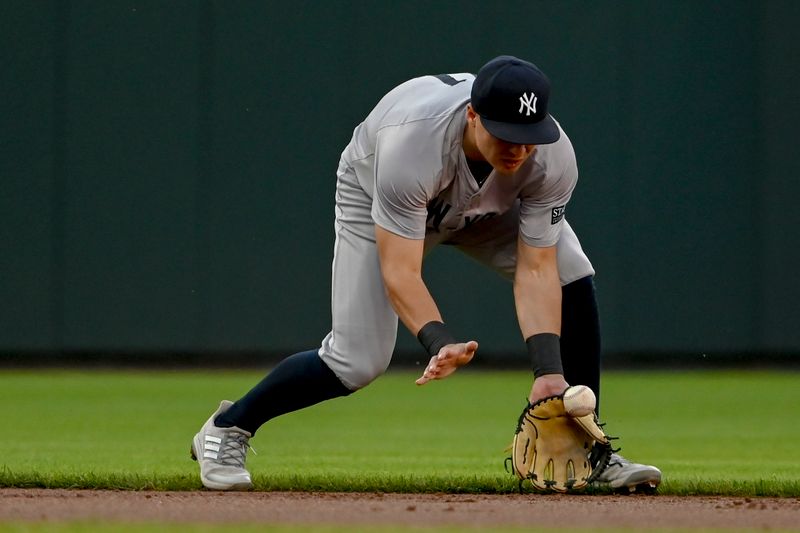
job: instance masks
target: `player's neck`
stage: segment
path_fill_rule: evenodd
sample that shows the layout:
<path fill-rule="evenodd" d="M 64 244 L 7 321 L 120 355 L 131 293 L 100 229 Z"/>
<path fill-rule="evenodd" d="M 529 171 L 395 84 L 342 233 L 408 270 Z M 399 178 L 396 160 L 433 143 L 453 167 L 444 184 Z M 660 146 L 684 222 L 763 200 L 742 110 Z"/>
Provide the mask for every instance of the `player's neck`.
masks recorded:
<path fill-rule="evenodd" d="M 462 148 L 467 159 L 475 161 L 485 161 L 485 158 L 477 147 L 475 140 L 474 128 L 470 128 L 468 123 L 465 127 L 462 140 Z"/>

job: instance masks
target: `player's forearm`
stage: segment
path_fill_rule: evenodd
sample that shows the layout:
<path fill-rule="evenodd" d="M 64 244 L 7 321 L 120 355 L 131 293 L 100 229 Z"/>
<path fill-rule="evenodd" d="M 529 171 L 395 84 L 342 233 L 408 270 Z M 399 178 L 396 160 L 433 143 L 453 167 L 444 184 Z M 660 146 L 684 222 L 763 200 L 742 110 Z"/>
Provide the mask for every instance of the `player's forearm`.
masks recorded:
<path fill-rule="evenodd" d="M 528 350 L 535 378 L 529 397 L 530 402 L 554 394 L 560 394 L 567 385 L 563 377 L 563 368 L 560 351 L 561 309 L 561 290 L 554 248 L 546 249 L 535 249 L 521 244 L 518 252 L 521 259 L 518 263 L 514 283 L 514 294 L 519 323 Z"/>
<path fill-rule="evenodd" d="M 442 321 L 439 311 L 422 278 L 422 260 L 425 240 L 406 238 L 392 233 L 376 224 L 375 232 L 383 281 L 389 301 L 403 323 L 415 337 L 424 325 L 432 321 Z"/>
<path fill-rule="evenodd" d="M 514 281 L 514 293 L 517 315 L 522 335 L 526 341 L 532 336 L 540 334 L 552 334 L 560 336 L 561 326 L 561 290 L 557 262 L 556 246 L 542 247 L 529 246 L 520 236 L 517 247 L 517 264 Z"/>
<path fill-rule="evenodd" d="M 524 272 L 519 271 L 515 279 L 514 290 L 518 319 L 531 361 L 532 369 L 536 378 L 533 382 L 528 400 L 532 403 L 542 398 L 563 392 L 567 385 L 563 377 L 563 366 L 561 362 L 559 337 L 561 328 L 561 289 L 557 272 Z"/>
<path fill-rule="evenodd" d="M 432 321 L 443 321 L 440 312 L 421 277 L 413 272 L 395 272 L 384 276 L 384 282 L 389 299 L 394 309 L 401 321 L 415 337 L 424 325 Z"/>
<path fill-rule="evenodd" d="M 555 265 L 543 264 L 534 268 L 518 265 L 517 271 L 514 282 L 514 293 L 516 310 L 521 331 L 524 339 L 540 333 L 552 333 L 560 336 L 561 326 L 561 288 L 557 269 Z"/>

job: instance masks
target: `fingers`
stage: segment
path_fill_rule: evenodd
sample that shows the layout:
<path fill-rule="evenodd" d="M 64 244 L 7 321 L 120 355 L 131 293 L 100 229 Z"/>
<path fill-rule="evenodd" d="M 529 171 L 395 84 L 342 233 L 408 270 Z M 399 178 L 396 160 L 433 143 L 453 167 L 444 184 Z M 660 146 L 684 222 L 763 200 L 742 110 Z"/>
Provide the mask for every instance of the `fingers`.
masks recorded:
<path fill-rule="evenodd" d="M 418 385 L 423 385 L 429 381 L 434 379 L 438 379 L 439 363 L 438 356 L 431 357 L 431 359 L 421 377 L 414 382 Z"/>
<path fill-rule="evenodd" d="M 438 361 L 447 364 L 453 364 L 457 367 L 462 366 L 470 362 L 476 351 L 479 344 L 475 341 L 468 341 L 470 342 L 448 345 L 442 348 L 436 357 Z"/>
<path fill-rule="evenodd" d="M 418 385 L 423 385 L 435 379 L 440 379 L 431 375 L 426 371 L 423 375 L 423 376 L 419 378 L 414 382 Z"/>
<path fill-rule="evenodd" d="M 460 343 L 447 345 L 442 348 L 437 356 L 439 360 L 444 360 L 456 357 L 461 357 L 466 355 L 471 357 L 477 349 L 478 345 L 477 341 L 471 341 L 464 343 Z"/>
<path fill-rule="evenodd" d="M 465 353 L 472 357 L 477 350 L 479 344 L 475 341 L 470 341 L 466 343 L 465 344 Z"/>
<path fill-rule="evenodd" d="M 435 380 L 442 379 L 453 373 L 457 368 L 470 362 L 476 351 L 479 344 L 475 341 L 470 341 L 466 343 L 460 343 L 448 345 L 442 348 L 437 355 L 432 357 L 421 377 L 414 382 L 418 385 L 423 385 L 430 381 Z"/>
<path fill-rule="evenodd" d="M 534 403 L 539 400 L 550 396 L 559 395 L 563 393 L 569 385 L 561 374 L 547 374 L 538 377 L 534 380 L 529 397 L 529 402 Z"/>

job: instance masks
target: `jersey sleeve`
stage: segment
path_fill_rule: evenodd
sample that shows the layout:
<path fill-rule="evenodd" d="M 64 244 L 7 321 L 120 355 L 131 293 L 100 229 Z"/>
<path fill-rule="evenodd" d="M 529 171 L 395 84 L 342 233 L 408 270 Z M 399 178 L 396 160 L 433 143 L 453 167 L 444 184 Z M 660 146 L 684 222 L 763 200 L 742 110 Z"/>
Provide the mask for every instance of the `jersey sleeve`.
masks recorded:
<path fill-rule="evenodd" d="M 578 180 L 578 171 L 574 153 L 571 146 L 567 142 L 568 150 L 561 148 L 557 165 L 553 165 L 552 157 L 550 162 L 551 168 L 545 169 L 546 177 L 541 182 L 522 191 L 520 202 L 520 236 L 526 244 L 536 247 L 547 247 L 555 245 L 559 239 L 567 205 Z"/>
<path fill-rule="evenodd" d="M 375 152 L 374 172 L 375 184 L 371 214 L 376 224 L 393 233 L 411 239 L 425 239 L 428 200 L 433 196 L 433 181 L 430 177 L 438 174 L 436 169 L 441 167 L 441 158 L 436 159 L 431 153 L 430 147 L 419 146 L 413 128 L 390 128 L 382 129 L 378 134 Z"/>

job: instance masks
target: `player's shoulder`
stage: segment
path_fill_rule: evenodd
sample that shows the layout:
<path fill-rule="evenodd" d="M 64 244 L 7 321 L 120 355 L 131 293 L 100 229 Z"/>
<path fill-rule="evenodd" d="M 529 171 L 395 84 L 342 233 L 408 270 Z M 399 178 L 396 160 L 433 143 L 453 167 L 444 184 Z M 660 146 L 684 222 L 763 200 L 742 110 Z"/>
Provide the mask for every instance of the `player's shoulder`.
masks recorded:
<path fill-rule="evenodd" d="M 473 75 L 464 73 L 435 76 L 425 76 L 408 80 L 391 91 L 376 107 L 365 122 L 376 135 L 376 150 L 380 151 L 384 166 L 388 163 L 406 168 L 413 166 L 418 174 L 436 176 L 453 150 L 458 149 L 465 119 L 464 109 L 470 97 Z"/>
<path fill-rule="evenodd" d="M 409 79 L 395 87 L 389 94 L 406 92 L 429 97 L 446 97 L 449 95 L 456 99 L 459 95 L 470 94 L 470 92 L 476 75 L 469 73 L 451 73 L 447 74 L 435 74 L 425 75 Z"/>
<path fill-rule="evenodd" d="M 561 174 L 565 171 L 576 167 L 576 158 L 572 142 L 558 121 L 556 121 L 560 131 L 560 137 L 556 142 L 549 144 L 537 146 L 535 158 L 537 164 L 543 168 L 549 174 Z"/>
<path fill-rule="evenodd" d="M 559 182 L 572 183 L 578 178 L 578 165 L 572 143 L 566 133 L 556 121 L 561 134 L 556 142 L 549 144 L 541 144 L 536 147 L 536 152 L 533 157 L 534 162 L 532 173 L 535 183 L 539 181 L 553 183 Z"/>
<path fill-rule="evenodd" d="M 377 106 L 376 110 L 382 110 L 383 125 L 394 125 L 407 124 L 417 121 L 450 116 L 465 105 L 469 101 L 474 75 L 469 73 L 426 75 L 405 81 L 388 92 Z"/>
<path fill-rule="evenodd" d="M 471 73 L 463 72 L 457 73 L 431 74 L 413 78 L 404 83 L 411 87 L 417 87 L 424 88 L 427 93 L 438 93 L 445 95 L 449 93 L 454 95 L 459 94 L 469 94 L 476 76 Z"/>

